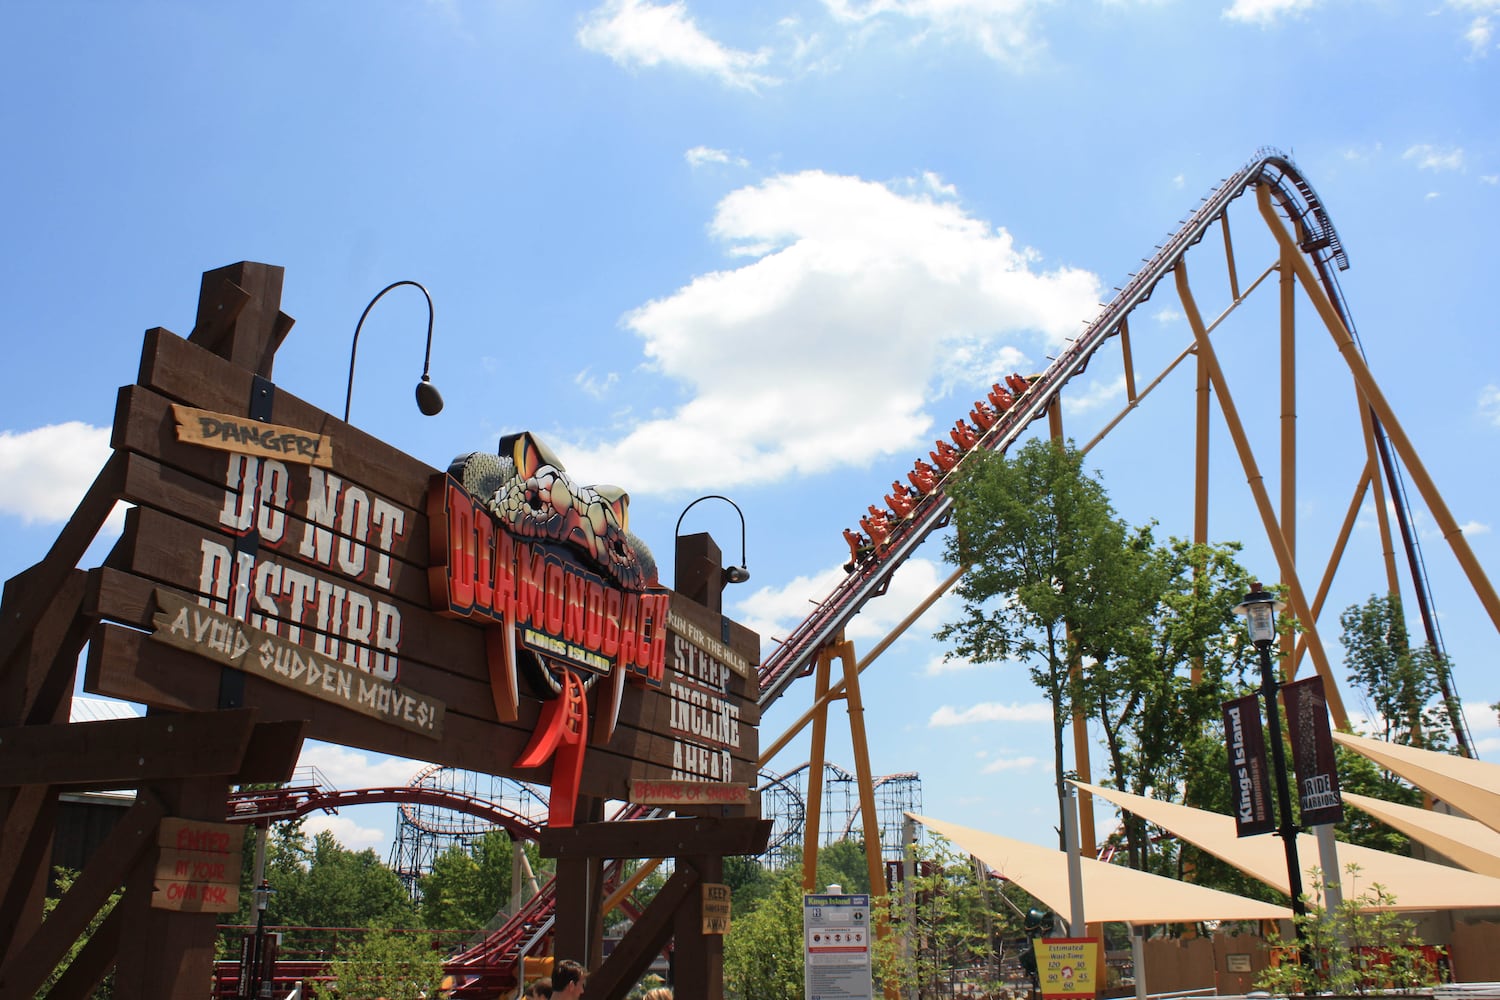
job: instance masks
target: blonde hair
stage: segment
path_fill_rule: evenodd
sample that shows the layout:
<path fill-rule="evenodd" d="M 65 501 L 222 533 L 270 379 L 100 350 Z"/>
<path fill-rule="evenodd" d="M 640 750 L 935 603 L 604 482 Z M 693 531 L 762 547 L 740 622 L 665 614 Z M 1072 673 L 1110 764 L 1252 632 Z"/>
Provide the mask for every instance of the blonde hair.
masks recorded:
<path fill-rule="evenodd" d="M 673 1000 L 673 993 L 671 989 L 667 987 L 659 987 L 651 990 L 642 996 L 642 1000 Z"/>

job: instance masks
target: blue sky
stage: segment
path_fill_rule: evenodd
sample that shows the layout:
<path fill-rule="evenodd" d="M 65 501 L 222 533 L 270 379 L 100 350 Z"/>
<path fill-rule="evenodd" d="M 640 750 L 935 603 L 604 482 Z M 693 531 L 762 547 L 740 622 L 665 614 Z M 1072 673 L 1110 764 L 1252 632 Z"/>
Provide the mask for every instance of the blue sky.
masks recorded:
<path fill-rule="evenodd" d="M 276 363 L 279 384 L 337 413 L 354 321 L 377 290 L 401 278 L 424 282 L 437 307 L 432 370 L 448 407 L 427 420 L 411 404 L 425 312 L 411 289 L 387 295 L 365 324 L 352 420 L 434 466 L 521 428 L 541 433 L 583 482 L 618 482 L 632 493 L 632 529 L 665 553 L 679 512 L 697 495 L 727 493 L 746 511 L 751 581 L 726 594 L 731 612 L 778 636 L 831 588 L 847 555 L 840 534 L 1004 372 L 1038 370 L 1212 187 L 1267 144 L 1289 151 L 1323 197 L 1354 266 L 1340 279 L 1373 368 L 1485 568 L 1498 574 L 1491 460 L 1500 437 L 1500 360 L 1492 289 L 1500 208 L 1500 0 L 792 0 L 763 3 L 368 2 L 359 4 L 19 3 L 5 6 L 0 178 L 10 195 L 1 232 L 0 325 L 14 379 L 0 401 L 0 570 L 8 577 L 40 558 L 105 457 L 116 387 L 133 379 L 144 328 L 191 329 L 200 272 L 245 258 L 286 267 L 283 309 L 298 320 Z M 929 634 L 953 607 L 942 604 L 865 676 L 876 773 L 921 772 L 927 814 L 1040 843 L 1054 842 L 1046 711 L 1020 666 L 947 664 Z M 1184 368 L 1092 453 L 1124 517 L 1190 532 L 1190 377 Z M 1349 423 L 1349 381 L 1304 305 L 1298 544 L 1310 559 L 1327 550 L 1353 488 L 1359 442 Z M 1497 753 L 1495 631 L 1423 516 L 1434 594 L 1481 752 Z M 1256 339 L 1274 330 L 1274 294 L 1217 335 L 1241 411 L 1274 416 L 1274 389 Z M 1237 464 L 1222 434 L 1215 440 L 1213 538 L 1243 538 L 1250 568 L 1275 576 Z M 1068 392 L 1067 432 L 1084 441 L 1123 405 L 1117 352 L 1107 348 Z M 850 632 L 866 650 L 946 573 L 929 545 Z M 1189 342 L 1176 296 L 1165 286 L 1131 318 L 1143 379 Z M 309 754 L 340 785 L 405 781 L 413 765 L 325 747 Z M 1381 587 L 1368 509 L 1329 604 L 1336 611 Z M 395 809 L 369 808 L 317 819 L 355 846 L 383 845 L 395 829 Z M 702 504 L 683 529 L 714 531 L 732 559 L 739 525 L 726 506 Z M 768 741 L 800 712 L 811 693 L 796 685 L 762 727 Z M 1253 241 L 1256 218 L 1239 214 L 1234 234 Z M 795 746 L 772 766 L 787 770 L 805 758 Z"/>

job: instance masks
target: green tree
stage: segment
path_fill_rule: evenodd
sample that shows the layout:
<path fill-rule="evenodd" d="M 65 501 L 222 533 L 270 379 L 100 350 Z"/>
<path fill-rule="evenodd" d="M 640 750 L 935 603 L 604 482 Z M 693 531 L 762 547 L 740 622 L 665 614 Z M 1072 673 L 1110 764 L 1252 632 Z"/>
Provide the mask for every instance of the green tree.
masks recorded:
<path fill-rule="evenodd" d="M 432 870 L 421 881 L 421 913 L 426 927 L 445 929 L 477 929 L 487 926 L 497 914 L 508 906 L 511 894 L 512 842 L 505 830 L 491 829 L 467 846 L 456 845 L 435 859 Z"/>
<path fill-rule="evenodd" d="M 441 951 L 435 950 L 430 936 L 419 932 L 393 930 L 390 926 L 379 925 L 371 928 L 359 941 L 344 948 L 332 968 L 336 979 L 332 992 L 337 996 L 361 1000 L 378 997 L 388 1000 L 418 1000 L 437 995 L 444 976 Z"/>
<path fill-rule="evenodd" d="M 416 909 L 398 877 L 382 863 L 373 850 L 349 851 L 329 831 L 322 831 L 309 842 L 298 829 L 277 830 L 268 847 L 266 878 L 274 892 L 267 913 L 268 924 L 321 928 L 366 928 L 378 924 L 408 928 L 418 923 Z M 329 949 L 329 941 L 292 931 L 284 943 L 283 950 L 309 947 Z"/>
<path fill-rule="evenodd" d="M 1340 616 L 1346 667 L 1350 670 L 1349 681 L 1364 693 L 1366 704 L 1382 740 L 1442 751 L 1450 751 L 1453 728 L 1450 710 L 1459 711 L 1456 701 L 1451 706 L 1442 696 L 1442 681 L 1450 668 L 1444 657 L 1427 645 L 1411 646 L 1399 597 L 1372 595 L 1363 605 L 1350 605 Z"/>
<path fill-rule="evenodd" d="M 1443 982 L 1444 968 L 1429 961 L 1411 921 L 1394 911 L 1396 899 L 1377 882 L 1357 896 L 1353 894 L 1360 866 L 1348 865 L 1343 883 L 1347 892 L 1344 901 L 1332 911 L 1310 902 L 1305 915 L 1296 919 L 1311 960 L 1308 968 L 1291 961 L 1266 970 L 1256 980 L 1256 987 L 1286 996 L 1294 993 L 1348 995 L 1382 994 L 1392 989 L 1409 992 Z M 1321 898 L 1321 878 L 1313 884 L 1312 897 Z"/>
<path fill-rule="evenodd" d="M 1148 548 L 1116 518 L 1101 482 L 1083 471 L 1080 451 L 1041 439 L 1031 441 L 1011 457 L 995 453 L 972 455 L 948 491 L 955 503 L 956 534 L 949 542 L 945 557 L 954 564 L 971 566 L 957 590 L 964 603 L 962 619 L 944 625 L 936 635 L 954 642 L 953 653 L 981 663 L 1017 659 L 1028 664 L 1032 680 L 1051 701 L 1056 782 L 1061 796 L 1064 779 L 1063 729 L 1076 699 L 1087 709 L 1086 694 L 1071 681 L 1069 666 L 1085 657 L 1108 661 L 1144 604 L 1139 587 Z"/>
<path fill-rule="evenodd" d="M 868 864 L 863 843 L 846 839 L 825 845 L 818 850 L 817 879 L 819 892 L 832 883 L 840 885 L 846 894 L 871 892 Z"/>
<path fill-rule="evenodd" d="M 800 880 L 800 867 L 788 867 L 775 875 L 769 891 L 748 914 L 733 920 L 724 944 L 724 975 L 726 995 L 737 1000 L 804 1000 L 804 937 L 802 928 L 803 892 Z"/>
<path fill-rule="evenodd" d="M 875 961 L 882 982 L 904 994 L 924 998 L 954 996 L 959 981 L 982 994 L 997 993 L 1001 987 L 999 941 L 1019 929 L 1012 910 L 998 899 L 999 890 L 988 886 L 969 857 L 959 853 L 940 836 L 930 844 L 909 846 L 916 874 L 899 891 L 876 900 L 877 913 L 888 923 L 891 932 L 875 943 Z"/>
<path fill-rule="evenodd" d="M 1178 787 L 1202 784 L 1225 788 L 1226 768 L 1209 771 L 1195 769 L 1192 764 L 1217 745 L 1221 751 L 1220 706 L 1243 676 L 1245 645 L 1233 607 L 1248 587 L 1249 575 L 1235 560 L 1236 544 L 1201 545 L 1174 538 L 1165 546 L 1154 545 L 1149 527 L 1134 537 L 1141 554 L 1129 617 L 1121 622 L 1122 633 L 1111 640 L 1108 660 L 1101 644 L 1084 680 L 1085 696 L 1102 731 L 1109 758 L 1112 785 L 1138 795 L 1169 793 Z M 1127 813 L 1123 819 L 1130 867 L 1149 869 L 1145 822 Z M 1212 744 L 1184 751 L 1209 736 Z"/>
<path fill-rule="evenodd" d="M 776 876 L 755 858 L 747 856 L 729 856 L 723 860 L 723 881 L 731 889 L 732 919 L 737 920 L 753 909 L 771 889 Z"/>

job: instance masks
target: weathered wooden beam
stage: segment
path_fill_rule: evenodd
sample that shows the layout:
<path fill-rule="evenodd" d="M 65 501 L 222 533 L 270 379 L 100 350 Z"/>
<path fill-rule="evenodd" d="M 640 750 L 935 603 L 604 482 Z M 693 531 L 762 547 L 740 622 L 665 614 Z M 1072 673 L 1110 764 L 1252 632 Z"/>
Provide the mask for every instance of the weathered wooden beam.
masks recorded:
<path fill-rule="evenodd" d="M 674 988 L 684 996 L 723 997 L 723 935 L 703 933 L 703 897 L 701 891 L 689 894 L 674 911 L 673 935 L 675 942 Z M 717 884 L 722 882 L 723 862 L 721 857 L 714 855 L 675 858 L 675 868 L 692 870 L 699 876 L 700 883 Z"/>
<path fill-rule="evenodd" d="M 0 623 L 0 673 L 10 668 L 12 658 L 50 604 L 69 573 L 74 569 L 112 511 L 123 481 L 124 466 L 118 455 L 111 455 L 45 557 L 37 566 L 13 601 L 6 600 L 3 619 Z"/>
<path fill-rule="evenodd" d="M 33 996 L 50 973 L 65 956 L 68 949 L 83 933 L 113 892 L 122 886 L 132 866 L 143 853 L 155 844 L 158 825 L 165 814 L 163 804 L 153 793 L 142 791 L 89 861 L 72 886 L 40 927 L 0 970 L 0 996 Z"/>
<path fill-rule="evenodd" d="M 0 962 L 13 951 L 18 942 L 33 933 L 41 921 L 42 899 L 51 852 L 57 809 L 57 788 L 44 785 L 30 785 L 14 789 L 0 790 L 0 799 L 8 799 L 0 832 Z"/>
<path fill-rule="evenodd" d="M 587 995 L 604 1000 L 622 1000 L 645 973 L 672 935 L 678 910 L 700 892 L 700 876 L 691 866 L 685 866 L 675 871 L 604 962 L 589 975 Z M 700 995 L 679 991 L 683 997 Z"/>
<path fill-rule="evenodd" d="M 116 997 L 120 996 L 123 983 L 127 997 L 153 998 L 162 997 L 201 997 L 212 977 L 217 917 L 216 913 L 157 909 L 152 906 L 156 883 L 154 853 L 143 854 L 128 874 L 125 894 L 117 908 L 125 907 L 125 924 L 118 953 Z M 151 789 L 160 796 L 169 816 L 222 823 L 226 787 L 222 778 L 201 778 L 159 783 Z"/>
<path fill-rule="evenodd" d="M 256 784 L 290 781 L 302 747 L 307 722 L 303 720 L 281 720 L 256 724 L 239 770 L 231 778 L 232 784 Z"/>
<path fill-rule="evenodd" d="M 243 261 L 205 272 L 200 287 L 200 297 L 195 327 L 190 339 L 238 365 L 267 378 L 271 377 L 275 353 L 294 322 L 279 309 L 284 279 L 284 267 L 254 262 Z"/>
<path fill-rule="evenodd" d="M 124 923 L 123 913 L 117 905 L 99 926 L 47 995 L 49 1000 L 86 1000 L 94 996 L 95 990 L 117 961 Z M 113 996 L 125 1000 L 132 995 L 132 991 L 122 984 L 115 988 Z M 16 994 L 18 1000 L 31 994 Z"/>
<path fill-rule="evenodd" d="M 580 824 L 569 828 L 543 828 L 539 838 L 539 849 L 542 856 L 562 859 L 583 857 L 625 859 L 713 854 L 723 856 L 760 854 L 768 842 L 773 821 L 750 818 L 692 817 Z"/>
<path fill-rule="evenodd" d="M 0 731 L 0 786 L 45 784 L 102 787 L 135 787 L 146 781 L 209 775 L 228 776 L 239 771 L 254 728 L 255 711 L 243 710 L 156 715 L 147 717 L 61 725 L 11 727 Z"/>

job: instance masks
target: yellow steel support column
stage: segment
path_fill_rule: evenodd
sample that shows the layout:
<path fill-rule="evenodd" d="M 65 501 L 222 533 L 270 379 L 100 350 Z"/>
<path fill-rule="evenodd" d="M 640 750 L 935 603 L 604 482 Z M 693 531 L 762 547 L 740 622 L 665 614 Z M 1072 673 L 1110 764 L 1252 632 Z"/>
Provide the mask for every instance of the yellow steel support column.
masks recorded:
<path fill-rule="evenodd" d="M 873 775 L 871 766 L 856 662 L 852 643 L 846 640 L 837 644 L 837 652 L 842 661 L 846 698 L 864 832 L 866 858 L 872 894 L 884 895 L 886 888 L 880 834 L 880 827 L 873 789 Z"/>
<path fill-rule="evenodd" d="M 1337 568 L 1341 561 L 1367 489 L 1375 474 L 1371 463 L 1367 463 L 1352 496 L 1351 501 L 1312 604 L 1312 615 L 1320 617 Z M 1305 635 L 1298 638 L 1288 672 L 1294 677 L 1306 649 Z"/>
<path fill-rule="evenodd" d="M 1127 399 L 1128 402 L 1133 404 L 1137 398 L 1128 320 L 1128 316 L 1121 318 L 1119 326 L 1119 332 Z"/>
<path fill-rule="evenodd" d="M 1174 269 L 1179 296 L 1196 339 L 1200 358 L 1207 363 L 1209 377 L 1244 470 L 1267 536 L 1275 554 L 1282 579 L 1289 589 L 1290 605 L 1295 616 L 1304 625 L 1315 666 L 1325 682 L 1325 694 L 1335 723 L 1341 728 L 1348 727 L 1348 719 L 1337 684 L 1318 634 L 1293 558 L 1279 527 L 1274 510 L 1249 442 L 1189 286 L 1184 262 L 1179 260 Z"/>
<path fill-rule="evenodd" d="M 1287 247 L 1281 249 L 1280 304 L 1281 366 L 1280 422 L 1281 442 L 1280 522 L 1282 531 L 1294 559 L 1296 554 L 1296 461 L 1297 443 L 1296 420 L 1296 380 L 1295 295 L 1296 287 L 1292 264 L 1287 258 Z"/>
<path fill-rule="evenodd" d="M 1240 299 L 1237 274 L 1227 211 L 1220 215 L 1220 219 L 1223 237 L 1230 290 L 1232 299 L 1236 300 Z"/>
<path fill-rule="evenodd" d="M 830 647 L 825 647 L 818 652 L 815 674 L 815 696 L 822 707 L 814 717 L 809 760 L 808 791 L 805 808 L 803 871 L 803 887 L 806 892 L 817 892 L 816 874 L 821 815 L 823 777 L 828 719 L 827 715 L 831 662 Z"/>
<path fill-rule="evenodd" d="M 1209 532 L 1208 525 L 1211 389 L 1207 362 L 1200 347 L 1197 352 L 1195 406 L 1194 518 L 1193 539 L 1195 544 L 1207 544 Z M 1195 675 L 1194 684 L 1199 679 Z"/>
<path fill-rule="evenodd" d="M 1287 260 L 1287 247 L 1281 247 L 1281 530 L 1294 563 L 1298 557 L 1298 332 L 1296 328 L 1296 311 L 1298 307 L 1298 284 L 1293 274 L 1292 261 Z M 1296 650 L 1296 636 L 1287 631 L 1281 635 L 1281 652 L 1290 657 L 1286 676 L 1298 677 L 1298 661 L 1289 655 Z"/>
<path fill-rule="evenodd" d="M 1389 513 L 1385 499 L 1384 481 L 1380 473 L 1380 459 L 1375 437 L 1373 416 L 1367 401 L 1356 386 L 1362 426 L 1369 466 L 1383 561 L 1387 575 L 1388 593 L 1397 598 L 1400 594 L 1400 578 L 1397 564 Z"/>
<path fill-rule="evenodd" d="M 1075 768 L 1082 782 L 1092 783 L 1091 768 L 1091 750 L 1088 738 L 1088 718 L 1076 705 L 1072 714 L 1072 730 L 1075 758 Z M 1085 856 L 1092 858 L 1098 854 L 1092 795 L 1078 788 L 1079 830 L 1080 847 Z M 1060 446 L 1064 443 L 1060 397 L 1054 399 L 1048 409 L 1049 429 L 1053 441 Z M 1077 652 L 1070 652 L 1069 675 L 1078 680 L 1082 674 L 1081 658 Z M 1066 624 L 1071 649 L 1071 628 Z"/>
<path fill-rule="evenodd" d="M 859 663 L 858 669 L 861 673 L 867 668 L 941 597 L 958 582 L 967 571 L 967 567 L 960 567 L 941 583 L 911 612 L 886 635 Z M 758 767 L 764 767 L 832 701 L 843 696 L 845 686 L 842 680 L 830 686 L 827 692 L 815 698 L 813 705 L 774 742 L 762 752 L 758 762 Z"/>
<path fill-rule="evenodd" d="M 1300 283 L 1323 321 L 1356 381 L 1406 468 L 1438 526 L 1496 628 L 1500 631 L 1500 600 L 1441 495 L 1385 398 L 1333 304 L 1306 259 L 1298 251 L 1293 258 Z M 1258 186 L 1257 199 L 1261 213 L 1268 227 L 1282 246 L 1295 245 L 1276 214 L 1268 187 Z"/>

